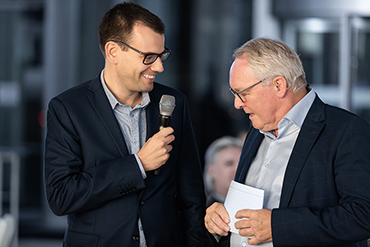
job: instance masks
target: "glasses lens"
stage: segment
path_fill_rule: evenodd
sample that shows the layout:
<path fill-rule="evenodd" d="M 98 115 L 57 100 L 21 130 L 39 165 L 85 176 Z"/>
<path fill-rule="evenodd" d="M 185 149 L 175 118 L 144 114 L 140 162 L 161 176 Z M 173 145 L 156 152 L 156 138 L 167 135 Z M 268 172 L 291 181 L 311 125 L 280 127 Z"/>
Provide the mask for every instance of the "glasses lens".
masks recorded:
<path fill-rule="evenodd" d="M 236 92 L 231 88 L 229 88 L 230 91 L 234 97 L 238 96 L 239 100 L 240 99 L 243 103 L 244 101 L 240 95 L 238 95 L 240 94 Z"/>
<path fill-rule="evenodd" d="M 143 63 L 146 65 L 148 65 L 154 63 L 158 56 L 159 55 L 153 54 L 147 54 L 149 55 L 145 55 Z"/>
<path fill-rule="evenodd" d="M 161 54 L 149 54 L 145 55 L 143 63 L 146 65 L 149 65 L 155 62 L 158 57 L 160 57 L 161 61 L 164 62 L 166 61 L 170 54 L 170 49 L 169 51 L 166 47 L 166 50 Z"/>
<path fill-rule="evenodd" d="M 166 49 L 160 56 L 162 62 L 165 62 L 168 58 L 170 54 L 170 50 Z"/>

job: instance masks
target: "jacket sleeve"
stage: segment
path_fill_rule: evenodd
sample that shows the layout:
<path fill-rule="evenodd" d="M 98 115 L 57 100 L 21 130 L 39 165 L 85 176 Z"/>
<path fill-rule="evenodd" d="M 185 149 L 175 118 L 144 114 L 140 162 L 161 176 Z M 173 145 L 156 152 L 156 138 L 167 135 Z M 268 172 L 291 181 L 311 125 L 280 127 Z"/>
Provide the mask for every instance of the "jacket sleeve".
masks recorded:
<path fill-rule="evenodd" d="M 47 115 L 47 132 L 45 146 L 44 183 L 47 199 L 50 207 L 56 215 L 64 215 L 83 211 L 95 208 L 113 199 L 124 196 L 145 187 L 141 173 L 134 156 L 130 155 L 123 157 L 112 152 L 109 147 L 101 148 L 93 147 L 94 144 L 89 142 L 83 143 L 81 139 L 85 139 L 86 133 L 80 129 L 84 129 L 82 122 L 87 121 L 84 116 L 87 112 L 84 113 L 72 114 L 73 109 L 67 108 L 60 99 L 54 98 L 49 104 Z M 99 154 L 93 155 L 96 150 L 105 154 L 105 160 L 99 159 Z M 97 127 L 96 132 L 99 132 L 99 126 L 94 123 L 83 123 Z M 87 152 L 90 158 L 87 158 Z"/>

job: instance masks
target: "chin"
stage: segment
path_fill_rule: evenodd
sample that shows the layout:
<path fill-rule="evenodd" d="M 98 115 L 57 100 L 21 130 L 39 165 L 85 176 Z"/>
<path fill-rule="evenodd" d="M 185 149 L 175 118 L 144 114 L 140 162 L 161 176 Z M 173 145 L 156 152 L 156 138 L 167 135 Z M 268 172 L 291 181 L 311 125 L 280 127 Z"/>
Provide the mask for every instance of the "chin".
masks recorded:
<path fill-rule="evenodd" d="M 252 126 L 256 129 L 264 131 L 263 128 L 263 126 L 258 124 L 256 124 L 252 122 Z"/>
<path fill-rule="evenodd" d="M 150 83 L 152 84 L 148 87 L 146 88 L 148 89 L 147 92 L 148 92 L 152 91 L 154 87 L 154 83 Z"/>
<path fill-rule="evenodd" d="M 154 87 L 154 83 L 149 83 L 151 84 L 147 84 L 143 87 L 142 88 L 141 92 L 148 92 L 152 91 Z"/>

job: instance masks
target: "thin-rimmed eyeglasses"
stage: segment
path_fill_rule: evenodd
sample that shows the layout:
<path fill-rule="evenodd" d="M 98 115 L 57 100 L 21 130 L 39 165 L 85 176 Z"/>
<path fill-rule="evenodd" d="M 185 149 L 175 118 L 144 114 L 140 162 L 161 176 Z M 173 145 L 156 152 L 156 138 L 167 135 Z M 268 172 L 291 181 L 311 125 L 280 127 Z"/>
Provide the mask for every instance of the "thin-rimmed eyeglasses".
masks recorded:
<path fill-rule="evenodd" d="M 240 94 L 248 90 L 261 83 L 268 78 L 264 78 L 266 79 L 261 80 L 258 82 L 250 86 L 245 89 L 241 90 L 240 92 L 236 92 L 235 90 L 230 87 L 229 88 L 230 91 L 234 96 L 238 96 L 240 100 L 244 103 L 245 102 Z"/>

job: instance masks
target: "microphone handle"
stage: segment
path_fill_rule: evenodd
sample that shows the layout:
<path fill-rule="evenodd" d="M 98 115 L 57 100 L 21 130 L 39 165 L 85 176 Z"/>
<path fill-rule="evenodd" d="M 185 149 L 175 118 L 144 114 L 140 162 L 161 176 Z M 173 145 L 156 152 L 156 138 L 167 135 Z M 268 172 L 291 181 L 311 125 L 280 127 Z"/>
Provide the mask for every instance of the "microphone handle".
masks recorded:
<path fill-rule="evenodd" d="M 170 125 L 171 117 L 171 116 L 160 115 L 159 118 L 159 130 L 163 130 L 162 129 L 169 126 Z"/>
<path fill-rule="evenodd" d="M 163 130 L 162 129 L 169 126 L 170 125 L 171 117 L 172 116 L 159 115 L 159 130 Z M 155 170 L 154 171 L 154 175 L 159 175 L 160 173 L 160 168 L 159 168 Z"/>

